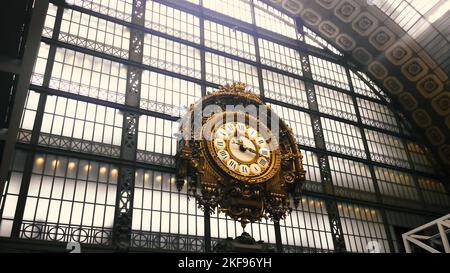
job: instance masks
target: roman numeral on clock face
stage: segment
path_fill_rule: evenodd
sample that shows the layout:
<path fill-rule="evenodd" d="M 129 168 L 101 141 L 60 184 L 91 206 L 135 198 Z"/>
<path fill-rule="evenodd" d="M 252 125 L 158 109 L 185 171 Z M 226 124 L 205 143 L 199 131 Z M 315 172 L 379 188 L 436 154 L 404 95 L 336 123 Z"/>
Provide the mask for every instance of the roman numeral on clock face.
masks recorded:
<path fill-rule="evenodd" d="M 226 139 L 228 136 L 228 134 L 224 129 L 220 128 L 222 129 L 218 129 L 216 133 L 216 136 L 219 138 Z"/>
<path fill-rule="evenodd" d="M 264 148 L 260 149 L 260 154 L 266 157 L 269 157 L 270 156 L 270 152 L 267 148 Z"/>
<path fill-rule="evenodd" d="M 250 139 L 254 139 L 258 136 L 258 132 L 253 128 L 249 128 L 248 131 L 248 135 Z"/>
<path fill-rule="evenodd" d="M 257 160 L 257 162 L 261 167 L 265 168 L 267 167 L 269 162 L 265 159 L 265 158 L 261 157 Z"/>
<path fill-rule="evenodd" d="M 228 152 L 224 150 L 220 150 L 218 153 L 219 158 L 223 161 L 224 161 L 228 160 L 230 156 L 229 156 Z"/>
<path fill-rule="evenodd" d="M 241 165 L 240 164 L 239 169 L 241 173 L 241 174 L 245 175 L 249 175 L 250 174 L 250 170 L 248 166 L 249 165 Z"/>
<path fill-rule="evenodd" d="M 256 142 L 258 146 L 262 147 L 266 145 L 267 144 L 264 138 L 260 137 L 256 138 L 255 142 Z"/>
<path fill-rule="evenodd" d="M 238 164 L 235 160 L 231 159 L 227 162 L 227 165 L 230 169 L 234 170 L 238 168 Z"/>
<path fill-rule="evenodd" d="M 214 143 L 216 147 L 216 148 L 220 149 L 224 149 L 226 145 L 224 140 L 222 139 L 216 139 L 215 138 Z"/>
<path fill-rule="evenodd" d="M 256 175 L 260 174 L 262 170 L 260 166 L 257 164 L 251 164 L 250 169 L 251 167 L 251 172 Z"/>
<path fill-rule="evenodd" d="M 245 132 L 246 131 L 246 127 L 245 124 L 241 123 L 237 123 L 236 126 L 237 130 L 241 133 Z"/>
<path fill-rule="evenodd" d="M 230 134 L 233 134 L 235 132 L 236 128 L 234 124 L 232 123 L 227 123 L 225 126 L 226 131 Z"/>

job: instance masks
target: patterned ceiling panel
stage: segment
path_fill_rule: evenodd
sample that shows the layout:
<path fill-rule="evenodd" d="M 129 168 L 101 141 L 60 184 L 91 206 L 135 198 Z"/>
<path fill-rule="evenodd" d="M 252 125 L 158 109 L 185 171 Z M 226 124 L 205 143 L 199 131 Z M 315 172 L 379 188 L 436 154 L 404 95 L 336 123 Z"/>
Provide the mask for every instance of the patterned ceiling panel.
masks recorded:
<path fill-rule="evenodd" d="M 450 82 L 447 73 L 438 65 L 442 60 L 435 61 L 408 33 L 381 10 L 373 4 L 373 0 L 314 0 L 309 1 L 291 0 L 265 0 L 271 5 L 283 9 L 295 17 L 299 17 L 307 27 L 322 35 L 325 40 L 334 46 L 342 50 L 345 55 L 359 65 L 360 69 L 370 75 L 374 81 L 388 91 L 393 99 L 393 103 L 401 108 L 409 120 L 413 122 L 421 133 L 423 138 L 430 143 L 430 147 L 445 165 L 450 166 Z"/>

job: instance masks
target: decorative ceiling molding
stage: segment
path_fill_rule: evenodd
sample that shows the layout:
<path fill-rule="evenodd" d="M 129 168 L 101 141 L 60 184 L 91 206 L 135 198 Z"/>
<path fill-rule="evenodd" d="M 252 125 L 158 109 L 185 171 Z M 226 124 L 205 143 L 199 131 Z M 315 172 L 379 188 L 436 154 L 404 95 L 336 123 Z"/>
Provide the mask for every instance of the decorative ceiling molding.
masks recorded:
<path fill-rule="evenodd" d="M 400 106 L 409 120 L 413 122 L 421 132 L 424 139 L 428 140 L 431 149 L 444 165 L 450 166 L 450 82 L 447 74 L 436 63 L 419 45 L 413 38 L 375 6 L 369 5 L 371 1 L 355 0 L 313 0 L 309 1 L 291 0 L 264 0 L 269 4 L 283 10 L 292 16 L 300 19 L 309 28 L 323 36 L 326 41 L 340 50 L 353 61 L 359 64 L 360 69 L 368 74 L 378 85 L 386 90 L 393 100 L 394 104 Z"/>

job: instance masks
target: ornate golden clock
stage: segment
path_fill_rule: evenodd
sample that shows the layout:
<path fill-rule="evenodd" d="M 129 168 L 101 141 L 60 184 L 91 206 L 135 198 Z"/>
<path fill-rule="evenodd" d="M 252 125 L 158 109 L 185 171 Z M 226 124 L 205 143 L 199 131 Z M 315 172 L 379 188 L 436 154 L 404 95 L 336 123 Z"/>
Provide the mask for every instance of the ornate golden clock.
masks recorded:
<path fill-rule="evenodd" d="M 245 84 L 236 83 L 224 86 L 215 92 L 209 94 L 200 101 L 190 106 L 190 110 L 181 123 L 180 128 L 180 137 L 176 159 L 177 163 L 177 186 L 181 189 L 187 183 L 189 194 L 196 197 L 200 207 L 213 212 L 215 208 L 240 222 L 244 228 L 248 222 L 257 221 L 264 217 L 268 217 L 277 222 L 290 211 L 292 203 L 297 207 L 302 183 L 305 177 L 305 172 L 302 167 L 302 158 L 291 130 L 256 94 L 245 90 Z"/>

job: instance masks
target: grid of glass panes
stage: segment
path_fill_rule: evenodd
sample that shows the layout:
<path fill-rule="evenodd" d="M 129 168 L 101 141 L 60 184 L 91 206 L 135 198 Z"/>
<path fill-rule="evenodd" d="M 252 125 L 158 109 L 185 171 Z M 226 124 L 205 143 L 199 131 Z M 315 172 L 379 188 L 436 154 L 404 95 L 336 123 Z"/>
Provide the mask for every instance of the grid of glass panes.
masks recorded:
<path fill-rule="evenodd" d="M 352 156 L 362 158 L 366 158 L 366 155 L 361 135 L 359 128 L 353 125 L 349 124 L 326 118 L 321 117 L 321 122 L 325 141 L 327 150 Z"/>
<path fill-rule="evenodd" d="M 357 73 L 365 80 L 363 80 L 354 72 L 350 70 L 350 77 L 352 81 L 353 88 L 355 93 L 359 94 L 378 100 L 380 100 L 379 94 L 383 96 L 384 99 L 389 100 L 388 98 L 381 90 L 377 85 L 371 83 L 370 79 L 364 73 L 358 72 Z M 378 94 L 374 92 L 373 89 L 378 90 Z M 369 82 L 370 86 L 365 82 Z"/>
<path fill-rule="evenodd" d="M 108 16 L 122 20 L 127 21 L 131 21 L 131 17 L 132 11 L 133 0 L 72 0 L 73 4 Z"/>
<path fill-rule="evenodd" d="M 382 253 L 386 253 L 391 251 L 389 247 L 387 235 L 380 211 L 374 208 L 362 206 L 354 204 L 340 203 L 339 201 L 338 205 L 338 209 L 344 237 L 346 249 L 350 252 L 362 252 L 367 253 L 375 248 L 377 250 Z"/>
<path fill-rule="evenodd" d="M 200 21 L 198 17 L 171 7 L 161 4 L 157 2 L 148 0 L 146 1 L 145 22 L 146 27 L 169 35 L 196 43 L 200 43 Z"/>
<path fill-rule="evenodd" d="M 348 119 L 353 121 L 357 121 L 357 118 L 353 102 L 352 97 L 345 93 L 333 90 L 319 85 L 315 85 L 315 90 L 319 111 L 328 114 L 336 116 L 341 118 Z"/>
<path fill-rule="evenodd" d="M 213 240 L 216 238 L 224 239 L 229 237 L 234 238 L 241 235 L 244 231 L 240 223 L 234 220 L 227 216 L 223 213 L 218 213 L 217 208 L 210 218 L 211 227 L 211 236 Z M 252 223 L 247 224 L 245 231 L 251 235 L 256 241 L 260 240 L 270 244 L 275 244 L 275 234 L 273 222 L 269 220 L 263 219 L 259 222 Z"/>
<path fill-rule="evenodd" d="M 190 104 L 194 102 L 201 97 L 201 86 L 198 84 L 152 71 L 145 70 L 142 73 L 140 99 L 140 108 L 167 114 L 174 116 L 180 116 L 185 113 Z"/>
<path fill-rule="evenodd" d="M 406 136 L 410 137 L 414 135 L 413 132 L 414 130 L 412 124 L 408 121 L 404 115 L 398 115 L 397 117 L 399 122 L 402 133 Z"/>
<path fill-rule="evenodd" d="M 382 195 L 405 199 L 414 200 L 419 200 L 418 194 L 417 190 L 415 186 L 414 179 L 411 175 L 406 173 L 394 170 L 380 167 L 374 167 L 375 174 L 380 191 Z"/>
<path fill-rule="evenodd" d="M 144 64 L 162 69 L 196 78 L 200 78 L 201 74 L 200 50 L 190 46 L 150 34 L 144 34 L 143 57 L 143 62 Z"/>
<path fill-rule="evenodd" d="M 204 7 L 223 14 L 227 16 L 230 16 L 237 19 L 248 23 L 252 23 L 252 16 L 251 5 L 249 0 L 203 0 L 203 5 Z"/>
<path fill-rule="evenodd" d="M 307 95 L 304 82 L 298 79 L 294 78 L 288 76 L 263 69 L 262 73 L 264 89 L 264 93 L 265 97 L 273 99 L 279 101 L 306 108 L 308 107 Z"/>
<path fill-rule="evenodd" d="M 41 134 L 39 138 L 39 144 L 49 146 L 85 152 L 115 156 L 119 156 L 118 152 L 121 143 L 123 116 L 118 109 L 103 106 L 99 105 L 57 96 L 48 96 L 46 100 L 41 130 Z"/>
<path fill-rule="evenodd" d="M 23 131 L 31 132 L 33 128 L 37 109 L 39 101 L 40 95 L 40 94 L 31 90 L 29 90 L 27 96 L 20 124 L 20 130 Z M 24 141 L 24 139 L 21 139 L 21 135 L 19 133 L 19 140 Z M 31 139 L 27 139 L 29 140 L 24 142 L 28 142 Z"/>
<path fill-rule="evenodd" d="M 411 158 L 412 164 L 414 169 L 420 171 L 431 173 L 435 173 L 435 171 L 432 164 L 429 159 L 428 154 L 424 147 L 420 145 L 417 143 L 411 142 L 407 142 L 407 146 L 409 154 Z"/>
<path fill-rule="evenodd" d="M 70 9 L 64 9 L 59 36 L 58 39 L 61 41 L 104 53 L 126 59 L 128 58 L 128 51 L 130 40 L 130 33 L 129 28 L 106 20 Z"/>
<path fill-rule="evenodd" d="M 53 4 L 49 3 L 49 4 L 46 17 L 45 20 L 44 28 L 43 29 L 42 36 L 46 37 L 51 38 L 53 34 L 53 29 L 55 24 L 57 11 L 57 6 Z"/>
<path fill-rule="evenodd" d="M 97 1 L 91 1 L 87 0 L 83 1 L 79 0 L 75 0 L 76 4 L 93 10 L 97 12 L 103 13 L 110 16 L 129 21 L 131 21 L 131 0 L 129 0 L 126 2 L 121 0 L 115 1 L 108 1 L 110 0 L 101 1 L 101 3 Z M 320 174 L 317 162 L 317 158 L 316 158 L 314 153 L 308 151 L 304 151 L 304 156 L 305 154 L 307 158 L 304 157 L 304 163 L 305 169 L 307 169 L 309 174 L 307 174 L 307 180 L 312 181 L 320 181 Z M 147 47 L 148 52 L 155 49 L 152 48 L 156 47 L 157 56 L 163 60 L 167 59 L 166 56 L 167 55 L 170 60 L 171 56 L 170 54 L 166 54 L 168 52 L 165 50 L 168 46 L 167 45 L 168 43 L 170 48 L 170 37 L 169 39 L 165 39 L 165 41 L 163 42 L 158 42 L 156 46 L 153 44 L 148 44 Z M 41 46 L 41 48 L 43 53 L 38 56 L 41 58 L 41 62 L 37 67 L 35 71 L 44 74 L 45 68 L 45 59 L 47 58 L 48 52 L 48 45 Z M 265 238 L 266 235 L 268 239 L 265 241 L 269 241 L 274 242 L 274 238 L 269 236 L 273 236 L 273 226 L 268 227 L 264 227 L 264 228 L 267 232 L 266 234 L 261 233 L 260 238 Z M 200 59 L 199 55 L 200 55 L 198 50 L 192 47 L 192 51 L 184 50 L 185 52 L 189 52 L 185 54 L 185 55 L 190 57 L 195 55 L 195 63 L 198 64 L 200 63 L 199 59 Z M 178 70 L 174 69 L 170 65 L 163 67 L 158 66 L 159 64 L 155 65 L 155 66 L 163 69 L 169 71 L 185 75 L 191 76 L 193 75 L 188 75 L 186 71 L 180 72 L 179 71 L 179 67 Z M 116 127 L 121 127 L 122 125 L 121 114 L 116 113 L 115 111 L 112 115 L 112 116 L 117 118 L 117 125 L 112 125 Z M 146 240 L 148 241 L 149 238 L 153 238 L 155 237 L 141 236 L 138 238 L 136 237 L 132 240 L 137 240 L 141 243 Z M 174 53 L 182 51 L 182 49 L 179 49 L 178 46 L 184 46 L 183 42 L 173 46 L 174 50 L 170 53 L 176 54 Z M 235 226 L 234 232 L 235 236 L 240 235 L 239 233 L 241 230 Z M 161 136 L 166 137 L 171 137 L 171 135 L 166 136 L 163 132 L 164 130 L 164 132 L 168 129 L 164 129 L 160 131 Z M 169 220 L 172 223 L 176 223 L 176 221 L 178 221 L 180 228 L 184 228 L 180 226 L 180 223 L 182 223 L 182 220 Z M 309 115 L 306 114 L 302 112 L 299 112 L 299 113 L 307 115 L 308 119 L 304 119 L 309 123 L 307 127 L 310 127 Z M 291 235 L 287 235 L 283 240 L 287 240 L 292 243 L 292 238 L 288 237 Z M 370 94 L 374 94 L 371 89 L 367 89 L 367 94 L 364 95 L 370 96 Z M 194 67 L 192 66 L 198 67 L 198 71 L 200 70 L 200 66 L 187 64 L 189 65 L 184 66 L 188 68 L 190 67 Z M 114 169 L 110 171 L 111 176 L 113 173 L 117 176 L 117 169 Z M 164 94 L 166 94 L 167 90 L 172 89 L 167 86 L 163 88 L 164 90 Z M 143 182 L 141 183 L 145 184 L 145 174 L 143 172 L 141 176 L 143 180 Z M 58 161 L 51 160 L 52 162 L 54 161 L 55 166 L 59 166 L 60 162 L 56 159 Z M 235 222 L 230 220 L 230 223 L 226 225 L 233 225 L 237 224 Z M 88 151 L 86 150 L 83 152 L 96 153 L 96 151 L 90 150 Z M 203 227 L 203 223 L 201 219 L 200 221 L 202 222 L 198 226 L 199 228 Z M 161 51 L 158 51 L 158 46 L 164 51 L 164 53 L 161 53 Z M 177 231 L 173 231 L 175 233 L 182 233 L 184 232 L 179 230 Z M 190 62 L 186 61 L 181 60 L 180 63 L 188 63 Z M 100 167 L 98 171 L 99 173 L 104 171 Z M 234 44 L 230 46 L 230 50 L 233 50 Z M 171 102 L 176 105 L 176 99 L 175 99 Z M 198 72 L 195 76 L 200 79 Z M 37 84 L 38 84 L 42 84 L 42 78 L 40 82 L 41 83 L 39 83 L 39 79 Z M 54 104 L 54 102 L 49 101 L 50 105 Z M 315 244 L 316 245 L 311 247 L 320 247 L 319 245 Z M 195 250 L 201 252 L 202 248 Z M 225 50 L 220 50 L 220 47 L 218 50 L 227 52 L 225 48 Z M 169 150 L 173 150 L 173 146 L 171 146 Z M 246 1 L 240 1 L 238 2 L 246 3 Z M 105 72 L 105 74 L 112 74 L 109 72 Z M 380 89 L 375 86 L 376 91 Z M 302 97 L 303 99 L 303 92 L 300 92 Z M 64 103 L 63 104 L 62 108 L 66 107 Z M 40 142 L 43 139 L 41 134 Z M 87 167 L 87 170 L 90 170 L 91 167 Z M 203 233 L 199 233 L 199 236 L 202 236 Z M 255 76 L 256 78 L 256 82 L 258 82 L 257 76 Z M 193 90 L 190 86 L 188 90 Z M 165 96 L 165 98 L 169 98 L 171 96 Z M 72 103 L 76 109 L 76 103 L 75 104 Z M 174 218 L 178 217 L 172 215 L 169 217 L 176 217 Z M 52 96 L 47 97 L 51 100 Z M 168 237 L 170 240 L 174 237 Z M 53 12 L 51 9 L 48 13 Z M 232 4 L 236 4 L 234 0 Z M 248 40 L 252 42 L 252 38 Z M 149 86 L 149 90 L 153 90 Z M 44 154 L 44 162 L 46 156 Z M 217 222 L 217 226 L 221 223 Z M 32 227 L 32 231 L 36 228 Z M 170 35 L 175 37 L 175 34 Z M 111 88 L 108 85 L 107 89 Z M 156 147 L 157 145 L 156 144 L 152 147 Z M 242 47 L 238 45 L 237 45 L 236 47 Z M 268 70 L 265 72 L 267 73 L 270 71 Z M 97 71 L 102 73 L 104 71 Z M 144 73 L 148 72 L 149 71 L 144 71 Z M 146 120 L 145 124 L 148 125 Z M 204 0 L 204 3 L 208 1 Z M 238 11 L 242 12 L 242 9 Z M 215 24 L 212 21 L 211 24 Z M 145 82 L 145 79 L 143 79 L 143 82 Z M 337 82 L 340 79 L 336 79 Z M 120 91 L 123 88 L 119 88 Z M 58 99 L 60 98 L 56 97 L 54 98 Z M 288 120 L 288 117 L 284 118 Z M 143 125 L 143 122 L 139 123 Z M 79 131 L 83 131 L 83 129 L 81 130 L 77 130 Z M 136 177 L 138 177 L 138 174 L 136 174 Z M 339 181 L 336 179 L 332 179 L 337 181 Z M 160 221 L 160 225 L 164 225 L 161 223 Z M 176 225 L 173 225 L 174 229 Z M 105 233 L 100 234 L 103 236 L 104 234 Z M 142 233 L 138 235 L 143 235 L 143 233 Z M 175 237 L 178 234 L 174 234 Z M 271 222 L 267 222 L 269 223 L 270 226 Z M 171 226 L 172 227 L 172 224 L 168 224 Z M 0 230 L 3 230 L 3 226 L 1 229 Z M 235 16 L 236 13 L 232 15 Z M 147 39 L 147 43 L 148 41 L 150 39 Z M 197 93 L 197 87 L 196 89 L 195 93 L 196 91 Z M 120 138 L 118 142 L 120 143 Z M 230 235 L 234 233 L 229 233 Z M 126 68 L 123 69 L 126 71 Z M 82 102 L 77 102 L 77 103 L 81 103 Z M 146 35 L 147 37 L 150 35 Z M 234 76 L 234 72 L 233 70 L 233 74 Z M 156 112 L 160 112 L 162 111 L 158 111 Z M 119 123 L 119 119 L 120 117 L 120 121 Z M 330 165 L 332 164 L 330 161 Z M 137 180 L 139 179 L 141 178 L 137 178 Z M 423 186 L 424 188 L 427 186 Z M 168 232 L 172 233 L 172 231 Z M 201 246 L 202 242 L 200 242 Z M 333 67 L 331 70 L 334 69 Z M 175 77 L 174 80 L 172 81 L 175 81 Z M 172 97 L 175 98 L 176 96 Z M 154 179 L 157 179 L 157 175 L 156 178 Z M 173 188 L 172 184 L 171 187 Z M 44 35 L 46 35 L 45 32 Z M 257 74 L 256 71 L 255 74 Z M 357 87 L 354 88 L 357 89 Z M 288 94 L 287 91 L 286 94 Z M 376 97 L 376 95 L 373 96 Z M 144 137 L 147 138 L 147 136 Z M 41 161 L 40 158 L 39 161 Z M 348 175 L 348 173 L 345 174 Z M 111 205 L 114 206 L 114 204 Z M 180 219 L 179 216 L 178 219 Z M 261 230 L 261 228 L 258 229 Z M 92 3 L 95 2 L 97 3 Z M 221 12 L 223 11 L 218 11 Z M 62 49 L 57 49 L 60 50 Z M 194 52 L 196 53 L 191 53 Z M 153 63 L 152 66 L 154 65 Z M 84 65 L 83 68 L 84 70 Z M 152 91 L 147 91 L 150 92 Z M 150 94 L 149 97 L 151 96 Z M 44 113 L 47 114 L 49 113 Z M 48 133 L 43 133 L 46 134 Z M 312 138 L 312 133 L 311 136 Z M 173 153 L 172 151 L 171 154 Z M 191 235 L 194 236 L 196 235 Z M 178 249 L 173 249 L 176 250 Z"/>
<path fill-rule="evenodd" d="M 170 155 L 174 156 L 176 152 L 176 147 L 177 143 L 176 138 L 174 135 L 178 130 L 177 123 L 172 121 L 150 116 L 142 115 L 139 117 L 138 134 L 138 138 L 137 149 L 153 153 Z"/>
<path fill-rule="evenodd" d="M 310 146 L 314 147 L 315 145 L 314 137 L 311 122 L 310 115 L 304 112 L 298 111 L 294 109 L 274 104 L 269 104 L 274 112 L 292 129 L 298 143 L 302 145 Z"/>
<path fill-rule="evenodd" d="M 337 157 L 329 156 L 329 164 L 331 172 L 332 181 L 335 186 L 341 187 L 354 190 L 368 192 L 375 192 L 372 177 L 370 171 L 369 166 L 363 163 L 354 161 L 347 159 Z"/>
<path fill-rule="evenodd" d="M 368 84 L 367 89 L 369 86 L 373 89 L 370 90 L 375 90 L 375 93 L 374 91 L 370 91 L 376 95 L 376 98 L 380 98 L 380 95 L 385 101 L 390 102 L 390 98 L 382 91 L 380 87 L 371 80 L 364 72 L 358 71 L 354 73 L 356 73 L 360 75 L 363 80 Z"/>
<path fill-rule="evenodd" d="M 304 33 L 305 35 L 305 39 L 304 39 L 306 44 L 314 46 L 322 49 L 326 49 L 330 50 L 334 54 L 342 56 L 343 54 L 336 48 L 330 44 L 307 27 L 303 26 Z"/>
<path fill-rule="evenodd" d="M 263 39 L 259 38 L 258 40 L 260 52 L 260 59 L 261 63 L 270 66 L 299 75 L 302 75 L 302 69 L 301 58 L 297 50 Z"/>
<path fill-rule="evenodd" d="M 424 199 L 425 203 L 446 207 L 450 207 L 450 196 L 446 192 L 444 184 L 441 182 L 433 179 L 422 177 L 418 177 L 418 184 L 422 192 Z"/>
<path fill-rule="evenodd" d="M 396 118 L 392 111 L 385 105 L 371 101 L 359 98 L 357 98 L 357 103 L 361 117 L 362 123 L 368 125 L 379 128 L 396 132 L 399 132 L 399 126 L 397 122 Z"/>
<path fill-rule="evenodd" d="M 256 61 L 255 42 L 254 37 L 246 33 L 233 28 L 228 27 L 224 25 L 219 24 L 212 21 L 205 20 L 204 24 L 205 46 L 236 56 Z"/>
<path fill-rule="evenodd" d="M 118 168 L 113 165 L 75 158 L 59 156 L 48 154 L 37 154 L 34 159 L 34 163 L 21 228 L 21 238 L 57 241 L 76 241 L 89 244 L 111 244 L 113 224 L 116 200 Z"/>
<path fill-rule="evenodd" d="M 300 201 L 298 208 L 293 210 L 285 219 L 280 221 L 281 236 L 284 249 L 287 252 L 291 252 L 289 246 L 301 247 L 297 251 L 294 247 L 292 252 L 326 252 L 333 251 L 334 248 L 329 221 L 325 203 L 323 200 L 311 197 L 303 196 Z"/>
<path fill-rule="evenodd" d="M 103 100 L 121 103 L 125 102 L 126 83 L 127 73 L 127 67 L 123 64 L 111 61 L 90 55 L 62 48 L 57 47 L 49 87 L 59 90 Z"/>
<path fill-rule="evenodd" d="M 17 205 L 19 197 L 20 190 L 22 182 L 22 178 L 25 166 L 26 158 L 26 152 L 19 150 L 15 150 L 10 172 L 9 178 L 5 183 L 4 191 L 0 194 L 2 203 L 0 205 L 0 237 L 10 237 L 16 212 Z"/>
<path fill-rule="evenodd" d="M 300 150 L 302 157 L 302 165 L 305 171 L 306 171 L 305 178 L 306 181 L 315 182 L 321 182 L 321 178 L 318 160 L 317 154 L 307 150 Z"/>
<path fill-rule="evenodd" d="M 31 78 L 31 84 L 42 85 L 43 83 L 44 75 L 47 63 L 48 56 L 50 47 L 49 45 L 41 42 L 40 45 L 37 57 Z"/>
<path fill-rule="evenodd" d="M 344 67 L 335 63 L 326 60 L 315 56 L 309 56 L 311 71 L 313 79 L 317 81 L 323 82 L 327 84 L 335 86 L 342 89 L 349 89 L 349 85 L 346 71 Z"/>
<path fill-rule="evenodd" d="M 297 33 L 294 19 L 293 18 L 266 4 L 258 0 L 254 0 L 255 20 L 257 26 L 267 29 L 271 31 L 288 37 L 293 39 L 297 39 Z"/>
<path fill-rule="evenodd" d="M 233 82 L 243 82 L 247 84 L 253 91 L 259 94 L 259 85 L 257 69 L 255 66 L 229 58 L 215 54 L 210 53 L 206 52 L 205 56 L 206 76 L 206 80 L 220 85 L 229 84 Z"/>
<path fill-rule="evenodd" d="M 190 251 L 199 252 L 204 251 L 203 245 L 204 227 L 204 214 L 197 206 L 195 198 L 188 198 L 187 193 L 187 187 L 183 187 L 180 193 L 176 187 L 174 174 L 142 169 L 137 169 L 135 175 L 135 185 L 134 189 L 132 235 L 131 247 L 146 248 L 154 248 L 162 250 Z"/>
<path fill-rule="evenodd" d="M 422 37 L 424 38 L 418 39 L 419 44 L 424 48 L 428 48 L 432 46 L 438 46 L 444 38 L 443 33 L 439 32 L 438 21 L 448 10 L 448 2 L 442 2 L 438 0 L 425 1 L 417 0 L 410 0 L 406 1 L 380 1 L 372 3 L 380 10 L 413 38 Z M 432 39 L 430 38 L 436 39 L 436 42 L 426 41 Z M 433 28 L 433 25 L 436 21 L 436 28 Z M 432 32 L 429 34 L 425 34 L 425 32 Z M 437 50 L 441 49 L 439 46 Z"/>
<path fill-rule="evenodd" d="M 408 168 L 410 167 L 406 151 L 401 139 L 397 137 L 383 133 L 371 130 L 365 129 L 364 131 L 366 136 L 370 154 L 372 160 L 377 162 L 381 162 L 386 164 L 398 166 Z"/>

